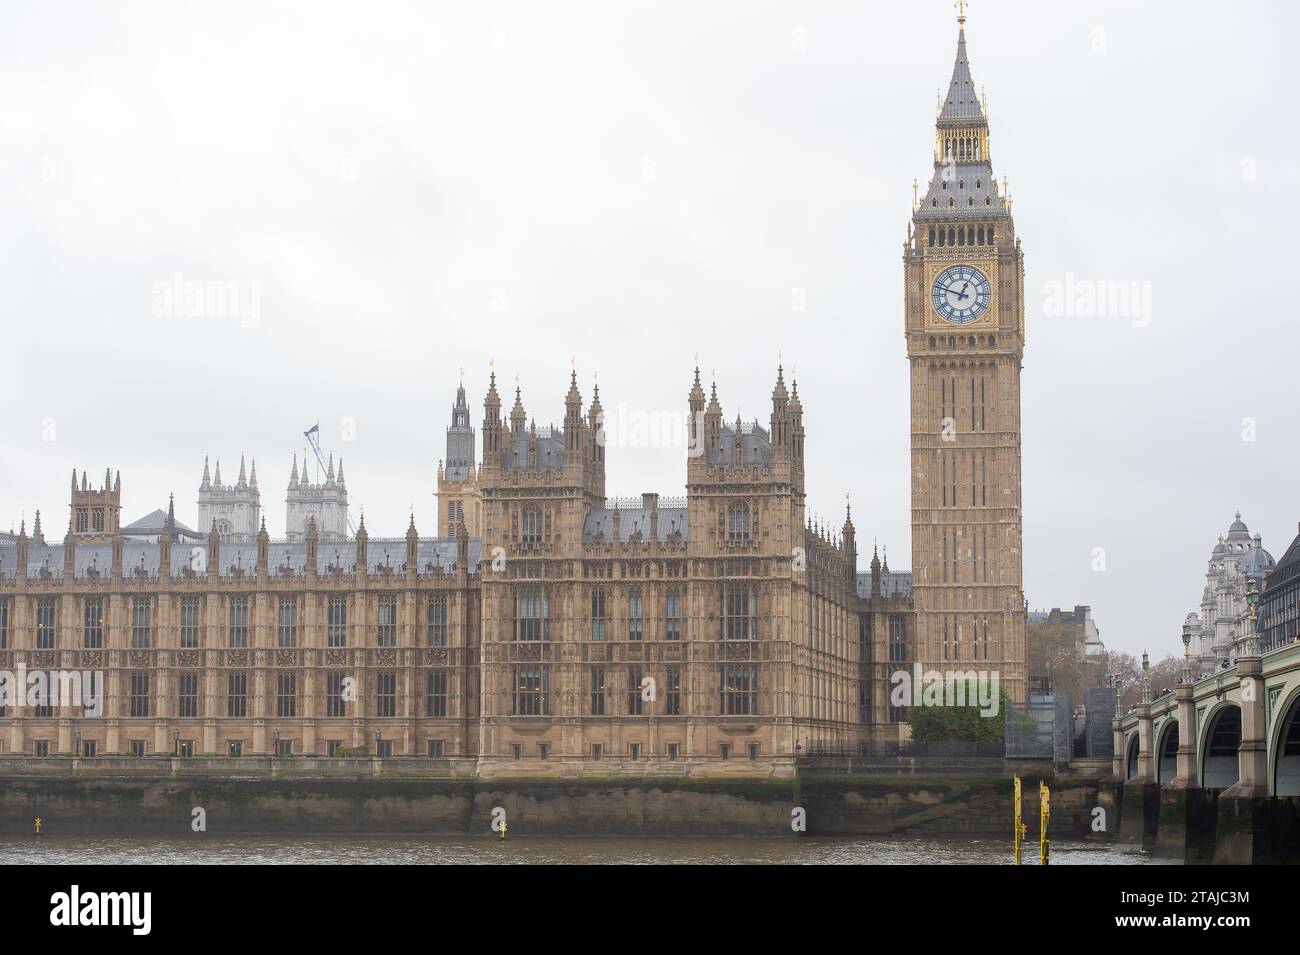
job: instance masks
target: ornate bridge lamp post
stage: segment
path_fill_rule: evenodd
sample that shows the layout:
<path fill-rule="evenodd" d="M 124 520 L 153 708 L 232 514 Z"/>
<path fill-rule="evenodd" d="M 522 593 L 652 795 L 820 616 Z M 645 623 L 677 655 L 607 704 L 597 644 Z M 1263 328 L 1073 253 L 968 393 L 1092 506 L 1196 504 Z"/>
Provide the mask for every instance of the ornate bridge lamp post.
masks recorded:
<path fill-rule="evenodd" d="M 1151 688 L 1149 654 L 1144 650 L 1142 657 L 1142 679 L 1141 702 L 1137 708 L 1138 724 L 1138 777 L 1145 782 L 1154 781 L 1153 762 L 1153 723 L 1151 715 Z"/>
<path fill-rule="evenodd" d="M 1268 797 L 1267 744 L 1267 717 L 1265 703 L 1265 684 L 1259 641 L 1256 627 L 1258 594 L 1254 579 L 1248 579 L 1247 598 L 1249 609 L 1249 629 L 1244 646 L 1245 652 L 1236 659 L 1241 717 L 1241 740 L 1238 751 L 1238 781 L 1222 793 L 1225 797 L 1254 799 Z"/>
<path fill-rule="evenodd" d="M 1248 632 L 1245 644 L 1245 651 L 1247 656 L 1256 657 L 1260 655 L 1260 643 L 1257 631 L 1257 605 L 1259 596 L 1255 579 L 1251 576 L 1248 580 L 1246 597 L 1248 608 Z"/>
<path fill-rule="evenodd" d="M 1119 781 L 1124 780 L 1126 767 L 1125 763 L 1126 755 L 1124 743 L 1124 734 L 1120 724 L 1123 716 L 1121 700 L 1122 680 L 1119 674 L 1114 674 L 1111 678 L 1115 702 L 1115 709 L 1112 721 L 1113 750 L 1112 757 L 1112 776 Z"/>
<path fill-rule="evenodd" d="M 1174 691 L 1179 742 L 1176 754 L 1176 772 L 1171 784 L 1176 789 L 1193 788 L 1196 784 L 1196 755 L 1194 687 L 1192 683 L 1192 670 L 1190 660 L 1191 626 L 1184 623 L 1182 638 L 1184 649 L 1184 664 L 1182 670 L 1182 679 Z"/>

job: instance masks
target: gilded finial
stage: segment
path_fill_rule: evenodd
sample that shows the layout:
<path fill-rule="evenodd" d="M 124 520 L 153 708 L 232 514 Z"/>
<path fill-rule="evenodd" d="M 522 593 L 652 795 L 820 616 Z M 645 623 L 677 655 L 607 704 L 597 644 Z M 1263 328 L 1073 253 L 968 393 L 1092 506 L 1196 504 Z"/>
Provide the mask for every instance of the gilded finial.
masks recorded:
<path fill-rule="evenodd" d="M 966 18 L 965 11 L 967 0 L 955 0 L 954 5 L 958 11 L 958 21 L 959 25 L 964 25 Z"/>

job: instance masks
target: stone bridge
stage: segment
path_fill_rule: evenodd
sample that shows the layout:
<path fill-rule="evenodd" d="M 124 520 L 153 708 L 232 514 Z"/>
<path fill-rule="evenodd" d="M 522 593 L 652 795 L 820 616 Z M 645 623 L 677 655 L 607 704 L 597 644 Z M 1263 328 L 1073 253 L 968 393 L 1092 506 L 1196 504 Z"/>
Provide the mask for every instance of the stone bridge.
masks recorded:
<path fill-rule="evenodd" d="M 1235 666 L 1208 675 L 1194 683 L 1185 682 L 1151 701 L 1149 691 L 1133 712 L 1115 717 L 1114 779 L 1122 782 L 1120 840 L 1191 861 L 1280 861 L 1295 849 L 1296 810 L 1300 805 L 1300 643 L 1291 643 L 1266 653 L 1240 656 Z"/>

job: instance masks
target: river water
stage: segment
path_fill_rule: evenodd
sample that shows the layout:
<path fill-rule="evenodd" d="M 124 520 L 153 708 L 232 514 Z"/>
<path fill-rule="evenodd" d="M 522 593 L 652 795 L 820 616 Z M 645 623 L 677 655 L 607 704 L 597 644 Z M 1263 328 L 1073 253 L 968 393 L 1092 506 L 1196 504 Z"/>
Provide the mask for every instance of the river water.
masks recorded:
<path fill-rule="evenodd" d="M 238 836 L 195 834 L 185 838 L 127 837 L 26 836 L 0 839 L 0 859 L 13 864 L 453 864 L 870 864 L 874 865 L 1011 864 L 1013 855 L 1008 841 L 957 838 L 901 839 L 828 837 L 744 838 L 532 837 L 512 836 L 504 842 L 496 838 L 439 835 L 381 836 L 346 835 Z M 1142 854 L 1094 844 L 1059 842 L 1051 846 L 1051 864 L 1143 865 L 1151 860 Z M 1038 865 L 1038 844 L 1025 845 L 1024 863 Z"/>

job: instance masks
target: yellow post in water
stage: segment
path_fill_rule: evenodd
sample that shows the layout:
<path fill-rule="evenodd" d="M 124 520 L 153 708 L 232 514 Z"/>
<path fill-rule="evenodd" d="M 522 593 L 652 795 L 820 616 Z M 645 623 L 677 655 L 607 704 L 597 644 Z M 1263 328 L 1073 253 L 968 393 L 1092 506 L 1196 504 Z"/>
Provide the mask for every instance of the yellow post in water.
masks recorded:
<path fill-rule="evenodd" d="M 1027 830 L 1022 814 L 1022 785 L 1019 776 L 1014 776 L 1014 793 L 1013 804 L 1014 808 L 1013 829 L 1014 865 L 1022 865 L 1022 852 L 1023 838 Z"/>
<path fill-rule="evenodd" d="M 1050 791 L 1044 782 L 1040 782 L 1040 865 L 1049 865 L 1050 849 L 1049 829 L 1050 817 Z"/>

